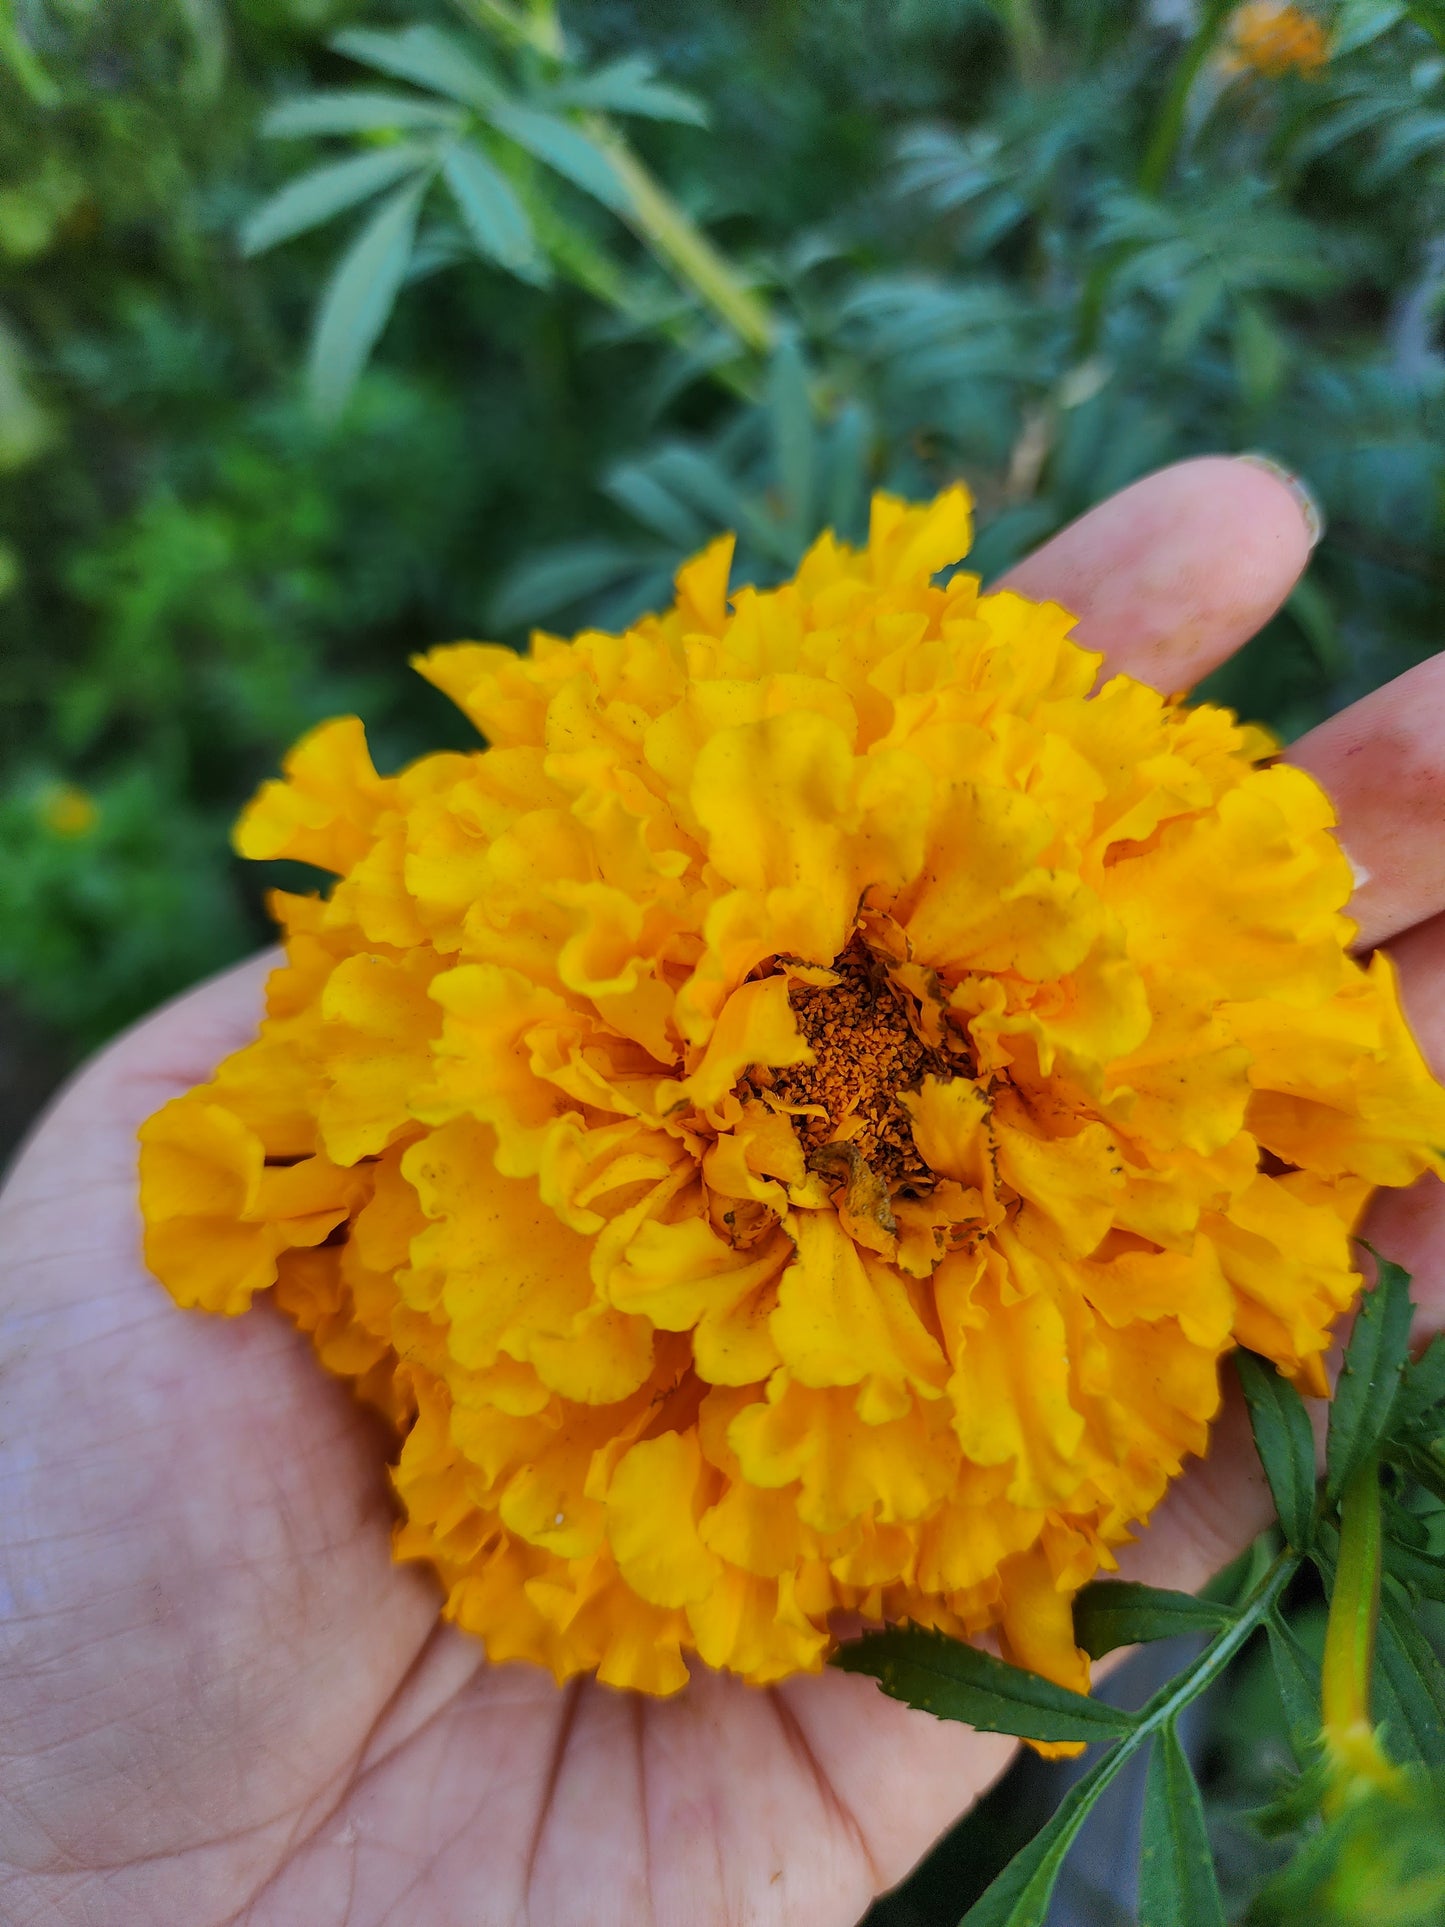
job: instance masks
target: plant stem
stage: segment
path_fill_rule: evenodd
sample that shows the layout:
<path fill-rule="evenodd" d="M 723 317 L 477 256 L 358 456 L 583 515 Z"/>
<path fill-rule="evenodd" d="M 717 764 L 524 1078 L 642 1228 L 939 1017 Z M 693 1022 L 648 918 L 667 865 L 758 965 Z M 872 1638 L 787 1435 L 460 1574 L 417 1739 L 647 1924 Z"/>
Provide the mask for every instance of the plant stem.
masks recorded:
<path fill-rule="evenodd" d="M 776 327 L 767 306 L 742 280 L 730 262 L 713 246 L 609 122 L 597 115 L 586 120 L 588 135 L 604 150 L 631 197 L 630 224 L 660 259 L 718 315 L 747 348 L 762 356 L 771 352 Z"/>
<path fill-rule="evenodd" d="M 1236 0 L 1207 0 L 1199 26 L 1175 68 L 1145 152 L 1138 179 L 1140 191 L 1154 197 L 1164 186 L 1182 137 L 1188 101 L 1192 88 L 1224 25 L 1235 8 Z M 1126 252 L 1116 245 L 1101 254 L 1088 274 L 1080 298 L 1074 351 L 1079 358 L 1087 357 L 1097 346 L 1109 286 Z"/>
<path fill-rule="evenodd" d="M 999 0 L 999 7 L 1011 34 L 1021 77 L 1027 83 L 1037 80 L 1044 47 L 1044 37 L 1032 0 Z"/>
<path fill-rule="evenodd" d="M 561 61 L 566 50 L 560 23 L 550 0 L 531 0 L 524 12 L 507 0 L 453 0 L 459 10 L 477 26 L 495 33 L 511 44 L 528 47 L 550 60 Z"/>
<path fill-rule="evenodd" d="M 1346 1797 L 1353 1781 L 1387 1784 L 1395 1776 L 1378 1743 L 1371 1717 L 1371 1684 L 1379 1611 L 1382 1556 L 1382 1530 L 1378 1459 L 1372 1454 L 1350 1478 L 1341 1499 L 1340 1547 L 1329 1610 L 1322 1670 L 1323 1735 L 1326 1749 L 1337 1770 L 1335 1799 Z"/>
<path fill-rule="evenodd" d="M 14 0 L 0 0 L 0 65 L 8 68 L 14 78 L 38 107 L 47 108 L 56 105 L 60 98 L 60 89 L 42 65 L 22 35 L 17 21 Z"/>
<path fill-rule="evenodd" d="M 1236 0 L 1207 0 L 1199 26 L 1174 71 L 1140 169 L 1139 186 L 1144 193 L 1155 196 L 1165 183 L 1182 137 L 1188 101 L 1193 85 L 1230 14 L 1235 10 Z"/>
<path fill-rule="evenodd" d="M 1301 1555 L 1287 1548 L 1275 1558 L 1232 1620 L 1190 1665 L 1160 1690 L 1142 1709 L 1136 1726 L 1104 1752 L 1070 1790 L 1048 1827 L 1059 1853 L 1065 1851 L 1090 1807 L 1125 1764 L 1224 1672 L 1239 1651 L 1267 1619 L 1303 1561 Z M 996 1889 L 1010 1880 L 1010 1868 L 1006 1868 L 959 1926 L 967 1927 L 977 1912 L 995 1922 L 1000 1916 L 990 1910 L 990 1895 L 997 1905 Z"/>

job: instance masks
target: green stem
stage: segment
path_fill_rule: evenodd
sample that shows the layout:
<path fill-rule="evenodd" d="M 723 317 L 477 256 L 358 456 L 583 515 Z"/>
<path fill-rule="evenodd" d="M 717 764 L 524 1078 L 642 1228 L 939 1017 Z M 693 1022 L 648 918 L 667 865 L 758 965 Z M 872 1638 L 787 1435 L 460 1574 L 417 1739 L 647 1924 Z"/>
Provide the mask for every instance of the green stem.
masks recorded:
<path fill-rule="evenodd" d="M 1382 1561 L 1382 1525 L 1378 1459 L 1372 1454 L 1350 1477 L 1341 1499 L 1340 1548 L 1330 1602 L 1322 1669 L 1323 1735 L 1328 1753 L 1337 1768 L 1340 1794 L 1360 1778 L 1377 1783 L 1388 1781 L 1393 1773 L 1379 1746 L 1371 1717 L 1371 1685 L 1379 1610 Z"/>
<path fill-rule="evenodd" d="M 1244 1645 L 1269 1616 L 1302 1563 L 1302 1555 L 1287 1548 L 1279 1553 L 1240 1607 L 1237 1617 L 1208 1644 L 1195 1661 L 1165 1686 L 1143 1707 L 1139 1724 L 1120 1744 L 1124 1747 L 1136 1747 L 1170 1721 L 1221 1675 Z"/>
<path fill-rule="evenodd" d="M 477 26 L 495 33 L 510 44 L 528 47 L 550 60 L 561 61 L 566 51 L 564 36 L 551 0 L 531 0 L 525 11 L 507 0 L 453 0 L 459 10 Z"/>
<path fill-rule="evenodd" d="M 1236 0 L 1208 0 L 1194 36 L 1175 69 L 1140 169 L 1139 186 L 1144 193 L 1155 196 L 1164 185 L 1182 137 L 1189 95 L 1228 17 L 1235 11 Z"/>
<path fill-rule="evenodd" d="M 1011 35 L 1021 76 L 1028 83 L 1038 78 L 1045 43 L 1042 30 L 1032 0 L 999 0 L 1000 9 Z"/>
<path fill-rule="evenodd" d="M 605 152 L 629 192 L 631 202 L 630 223 L 657 256 L 718 315 L 747 348 L 762 356 L 770 353 L 776 329 L 769 308 L 742 280 L 732 265 L 701 232 L 610 124 L 600 116 L 589 116 L 585 124 L 591 137 Z"/>
<path fill-rule="evenodd" d="M 15 15 L 14 0 L 0 0 L 0 64 L 8 67 L 13 76 L 38 107 L 46 108 L 56 105 L 60 98 L 60 89 L 44 68 L 21 34 Z"/>
<path fill-rule="evenodd" d="M 1209 0 L 1195 34 L 1175 68 L 1140 168 L 1139 187 L 1144 194 L 1157 195 L 1164 185 L 1180 145 L 1189 97 L 1195 82 L 1224 25 L 1235 8 L 1236 0 Z M 1109 287 L 1128 250 L 1117 245 L 1102 253 L 1091 268 L 1080 296 L 1075 352 L 1081 360 L 1094 352 L 1098 344 Z"/>
<path fill-rule="evenodd" d="M 1065 1852 L 1097 1797 L 1128 1762 L 1220 1676 L 1249 1639 L 1269 1617 L 1302 1562 L 1301 1555 L 1287 1549 L 1276 1557 L 1241 1607 L 1237 1617 L 1214 1638 L 1194 1662 L 1161 1689 L 1142 1709 L 1137 1725 L 1101 1755 L 1071 1789 L 1048 1825 L 1055 1852 Z M 974 1907 L 986 1920 L 1000 1920 L 998 1889 L 1011 1879 L 1008 1867 Z M 973 1909 L 960 1927 L 975 1917 Z M 1009 1898 L 1019 1897 L 1008 1888 Z"/>

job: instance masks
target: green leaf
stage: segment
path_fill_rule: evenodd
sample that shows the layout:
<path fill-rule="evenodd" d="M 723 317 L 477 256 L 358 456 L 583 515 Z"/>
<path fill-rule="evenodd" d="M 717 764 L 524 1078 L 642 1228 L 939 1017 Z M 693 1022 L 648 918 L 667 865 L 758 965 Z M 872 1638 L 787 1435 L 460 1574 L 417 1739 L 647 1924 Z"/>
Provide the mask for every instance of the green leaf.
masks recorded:
<path fill-rule="evenodd" d="M 1215 1631 L 1234 1617 L 1223 1605 L 1184 1593 L 1159 1589 L 1133 1582 L 1099 1581 L 1086 1586 L 1076 1597 L 1074 1609 L 1075 1640 L 1095 1660 L 1118 1647 L 1162 1639 L 1189 1632 Z"/>
<path fill-rule="evenodd" d="M 339 415 L 391 312 L 410 259 L 419 209 L 428 184 L 426 179 L 406 183 L 386 199 L 341 258 L 325 291 L 317 318 L 310 361 L 309 384 L 314 406 L 325 419 Z"/>
<path fill-rule="evenodd" d="M 1277 1613 L 1265 1622 L 1271 1661 L 1284 1712 L 1292 1750 L 1303 1768 L 1312 1759 L 1321 1724 L 1320 1703 L 1320 1671 L 1288 1625 Z"/>
<path fill-rule="evenodd" d="M 504 631 L 524 622 L 538 621 L 610 587 L 658 560 L 644 550 L 603 539 L 552 548 L 524 559 L 509 570 L 488 604 L 488 624 Z M 670 550 L 667 559 L 676 562 Z"/>
<path fill-rule="evenodd" d="M 463 117 L 454 106 L 428 101 L 407 94 L 357 89 L 318 92 L 284 101 L 266 113 L 260 125 L 260 133 L 269 138 L 294 138 L 379 132 L 395 129 L 446 129 L 461 126 Z"/>
<path fill-rule="evenodd" d="M 430 151 L 415 144 L 403 144 L 359 155 L 309 171 L 290 182 L 267 201 L 247 220 L 240 235 L 244 253 L 255 255 L 316 226 L 376 194 L 431 161 Z"/>
<path fill-rule="evenodd" d="M 1445 1502 L 1445 1442 L 1436 1439 L 1426 1446 L 1414 1440 L 1397 1440 L 1390 1450 L 1391 1462 L 1405 1470 L 1418 1482 L 1438 1498 Z"/>
<path fill-rule="evenodd" d="M 351 28 L 335 35 L 330 44 L 334 50 L 395 78 L 403 79 L 484 112 L 504 96 L 497 80 L 454 40 L 434 27 L 419 25 L 395 32 Z"/>
<path fill-rule="evenodd" d="M 966 1722 L 978 1729 L 1043 1741 L 1091 1741 L 1126 1733 L 1136 1725 L 1138 1716 L 1077 1693 L 943 1634 L 907 1626 L 868 1634 L 842 1648 L 832 1663 L 842 1670 L 875 1677 L 888 1695 L 943 1718 Z"/>
<path fill-rule="evenodd" d="M 1290 350 L 1286 339 L 1260 306 L 1252 302 L 1241 301 L 1236 309 L 1233 325 L 1233 343 L 1236 371 L 1245 400 L 1253 407 L 1262 407 L 1276 395 L 1287 369 Z"/>
<path fill-rule="evenodd" d="M 868 411 L 859 400 L 851 399 L 840 408 L 830 431 L 824 463 L 825 481 L 824 521 L 844 540 L 860 535 L 864 526 L 870 452 L 874 427 Z"/>
<path fill-rule="evenodd" d="M 1352 1474 L 1375 1449 L 1385 1430 L 1407 1357 L 1413 1308 L 1409 1293 L 1409 1275 L 1401 1267 L 1380 1258 L 1376 1287 L 1363 1297 L 1334 1394 L 1328 1434 L 1326 1494 L 1336 1504 Z"/>
<path fill-rule="evenodd" d="M 817 442 L 805 360 L 795 330 L 781 329 L 769 369 L 769 406 L 779 482 L 786 520 L 799 553 L 813 531 Z"/>
<path fill-rule="evenodd" d="M 630 54 L 583 77 L 562 83 L 552 90 L 551 96 L 559 105 L 581 107 L 597 111 L 706 126 L 709 118 L 702 103 L 683 91 L 655 80 L 653 62 L 644 55 Z"/>
<path fill-rule="evenodd" d="M 632 210 L 632 195 L 603 150 L 580 129 L 559 116 L 538 109 L 498 99 L 486 111 L 494 128 L 613 212 L 625 214 Z"/>
<path fill-rule="evenodd" d="M 1396 1757 L 1434 1767 L 1445 1767 L 1445 1673 L 1438 1654 L 1409 1612 L 1386 1593 L 1382 1595 L 1377 1640 L 1376 1695 L 1379 1714 L 1384 1721 L 1389 1749 Z"/>
<path fill-rule="evenodd" d="M 1297 1551 L 1307 1548 L 1311 1540 L 1315 1484 L 1314 1439 L 1309 1417 L 1299 1393 L 1270 1363 L 1243 1349 L 1235 1354 L 1236 1368 L 1249 1408 L 1255 1443 L 1286 1539 Z"/>
<path fill-rule="evenodd" d="M 1389 1416 L 1388 1435 L 1394 1435 L 1418 1423 L 1445 1400 L 1445 1334 L 1439 1334 L 1418 1359 L 1406 1365 Z"/>
<path fill-rule="evenodd" d="M 1153 1745 L 1145 1790 L 1139 1884 L 1139 1927 L 1224 1927 L 1224 1913 L 1198 1788 L 1177 1734 L 1177 1723 L 1171 1720 L 1159 1733 Z"/>
<path fill-rule="evenodd" d="M 1445 1559 L 1415 1549 L 1387 1536 L 1384 1546 L 1384 1569 L 1387 1574 L 1419 1596 L 1445 1602 Z"/>
<path fill-rule="evenodd" d="M 1405 17 L 1407 10 L 1404 0 L 1343 0 L 1335 19 L 1331 39 L 1331 57 L 1336 59 L 1373 41 L 1394 27 Z"/>
<path fill-rule="evenodd" d="M 1012 1860 L 959 1923 L 959 1927 L 1043 1927 L 1054 1888 L 1066 1856 L 1094 1804 L 1110 1784 L 1128 1757 L 1122 1747 L 1107 1752 L 1064 1798 L 1046 1824 Z"/>
<path fill-rule="evenodd" d="M 713 531 L 699 521 L 691 508 L 656 476 L 655 463 L 647 465 L 640 463 L 620 463 L 608 472 L 604 485 L 607 494 L 646 528 L 687 552 L 699 547 Z"/>
<path fill-rule="evenodd" d="M 532 224 L 512 185 L 491 159 L 476 146 L 458 144 L 445 150 L 442 163 L 443 173 L 466 229 L 480 251 L 510 271 L 535 282 L 546 280 L 548 273 L 545 258 L 539 252 Z"/>
<path fill-rule="evenodd" d="M 1348 649 L 1342 638 L 1331 602 L 1317 582 L 1307 576 L 1297 583 L 1285 606 L 1288 614 L 1294 621 L 1307 642 L 1321 671 L 1327 676 L 1334 677 L 1344 673 L 1350 662 Z"/>
<path fill-rule="evenodd" d="M 1250 1810 L 1246 1816 L 1255 1829 L 1266 1838 L 1280 1838 L 1297 1832 L 1316 1818 L 1336 1779 L 1336 1770 L 1332 1762 L 1317 1747 L 1312 1756 L 1303 1762 L 1303 1771 L 1285 1781 L 1273 1798 L 1260 1807 Z"/>

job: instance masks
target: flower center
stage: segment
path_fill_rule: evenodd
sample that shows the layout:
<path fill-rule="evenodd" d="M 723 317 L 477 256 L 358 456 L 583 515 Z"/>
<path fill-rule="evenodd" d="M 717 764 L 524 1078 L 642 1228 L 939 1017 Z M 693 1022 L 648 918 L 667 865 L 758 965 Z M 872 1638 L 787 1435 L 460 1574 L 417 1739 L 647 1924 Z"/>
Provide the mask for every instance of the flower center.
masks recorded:
<path fill-rule="evenodd" d="M 825 1115 L 796 1116 L 793 1121 L 799 1139 L 809 1154 L 833 1143 L 845 1142 L 891 1190 L 932 1184 L 933 1177 L 914 1144 L 909 1113 L 900 1100 L 902 1092 L 916 1090 L 929 1072 L 948 1078 L 956 1072 L 943 1052 L 923 1041 L 908 997 L 893 984 L 882 964 L 855 938 L 830 967 L 840 979 L 832 986 L 794 985 L 789 1000 L 801 1033 L 816 1055 L 814 1064 L 775 1071 L 772 1094 L 788 1106 L 817 1106 Z"/>

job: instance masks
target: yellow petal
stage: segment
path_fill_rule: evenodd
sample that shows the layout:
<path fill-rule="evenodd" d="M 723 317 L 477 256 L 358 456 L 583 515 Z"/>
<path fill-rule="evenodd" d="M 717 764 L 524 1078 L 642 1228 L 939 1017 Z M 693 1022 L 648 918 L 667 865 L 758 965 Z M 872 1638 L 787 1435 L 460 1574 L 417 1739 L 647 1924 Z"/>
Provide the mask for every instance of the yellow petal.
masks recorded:
<path fill-rule="evenodd" d="M 633 1446 L 615 1469 L 606 1500 L 607 1534 L 620 1571 L 637 1593 L 656 1605 L 678 1607 L 705 1597 L 720 1575 L 721 1563 L 703 1542 L 697 1527 L 701 1496 L 702 1461 L 695 1434 L 671 1432 Z"/>

